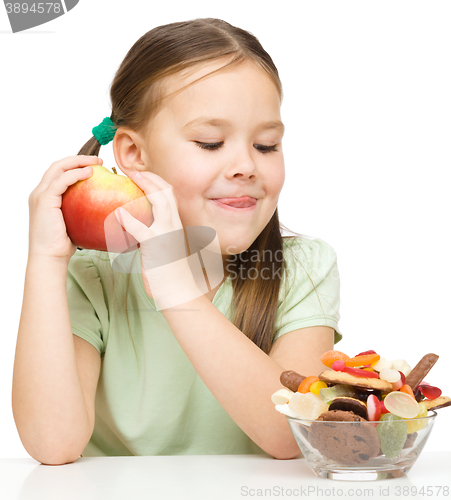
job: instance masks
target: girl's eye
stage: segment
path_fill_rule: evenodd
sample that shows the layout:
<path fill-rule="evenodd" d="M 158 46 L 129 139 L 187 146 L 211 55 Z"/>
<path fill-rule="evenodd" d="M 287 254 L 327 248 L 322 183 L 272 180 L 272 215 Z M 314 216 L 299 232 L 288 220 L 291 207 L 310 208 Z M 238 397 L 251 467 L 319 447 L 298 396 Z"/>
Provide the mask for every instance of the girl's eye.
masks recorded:
<path fill-rule="evenodd" d="M 212 151 L 217 150 L 223 145 L 223 142 L 213 143 L 206 143 L 195 141 L 195 144 L 199 147 L 203 149 Z M 275 145 L 268 146 L 262 145 L 258 145 L 258 144 L 254 146 L 258 151 L 264 154 L 274 151 L 278 151 L 278 150 Z"/>
<path fill-rule="evenodd" d="M 278 149 L 276 147 L 276 145 L 267 146 L 263 145 L 255 145 L 255 148 L 262 153 L 268 153 L 274 151 L 278 151 Z"/>
<path fill-rule="evenodd" d="M 204 143 L 196 141 L 195 140 L 195 144 L 201 148 L 207 150 L 216 150 L 220 148 L 223 144 L 223 142 L 213 143 Z"/>

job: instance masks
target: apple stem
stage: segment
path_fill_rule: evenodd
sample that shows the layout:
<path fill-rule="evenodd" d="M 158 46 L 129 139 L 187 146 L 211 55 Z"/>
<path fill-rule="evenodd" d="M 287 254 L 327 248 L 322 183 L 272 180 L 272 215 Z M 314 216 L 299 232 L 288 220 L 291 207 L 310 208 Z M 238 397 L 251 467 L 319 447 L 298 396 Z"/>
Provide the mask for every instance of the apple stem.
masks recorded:
<path fill-rule="evenodd" d="M 115 175 L 116 173 L 117 175 L 117 171 L 115 167 L 113 165 L 112 169 Z"/>

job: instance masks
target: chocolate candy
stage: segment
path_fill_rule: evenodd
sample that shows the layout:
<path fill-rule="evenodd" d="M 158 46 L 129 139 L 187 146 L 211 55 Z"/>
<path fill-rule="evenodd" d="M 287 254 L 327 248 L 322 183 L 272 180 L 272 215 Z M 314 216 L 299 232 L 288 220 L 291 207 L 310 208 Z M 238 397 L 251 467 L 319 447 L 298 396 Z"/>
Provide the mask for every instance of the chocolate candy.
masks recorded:
<path fill-rule="evenodd" d="M 301 375 L 294 371 L 285 371 L 280 375 L 280 380 L 281 384 L 296 393 L 301 383 L 306 377 Z"/>
<path fill-rule="evenodd" d="M 414 392 L 420 383 L 429 372 L 436 362 L 440 356 L 432 353 L 428 353 L 422 358 L 412 370 L 406 378 L 406 382 L 405 383 L 411 387 Z"/>
<path fill-rule="evenodd" d="M 368 415 L 367 408 L 366 404 L 358 400 L 351 397 L 338 397 L 331 402 L 329 406 L 329 411 L 335 410 L 348 411 L 352 412 L 366 420 L 368 420 Z"/>

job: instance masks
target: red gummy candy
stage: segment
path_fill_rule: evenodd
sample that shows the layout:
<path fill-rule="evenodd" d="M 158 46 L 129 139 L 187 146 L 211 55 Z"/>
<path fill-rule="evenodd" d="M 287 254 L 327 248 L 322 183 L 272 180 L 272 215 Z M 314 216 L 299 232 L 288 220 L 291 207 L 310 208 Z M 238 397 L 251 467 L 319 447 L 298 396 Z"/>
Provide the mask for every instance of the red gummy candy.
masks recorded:
<path fill-rule="evenodd" d="M 379 374 L 377 372 L 373 372 L 366 370 L 344 366 L 343 371 L 350 374 L 360 377 L 375 378 L 379 378 Z"/>
<path fill-rule="evenodd" d="M 380 401 L 380 406 L 381 414 L 389 413 L 389 412 L 386 408 L 383 400 Z"/>
<path fill-rule="evenodd" d="M 381 412 L 381 403 L 377 397 L 373 394 L 367 397 L 367 405 L 368 417 L 370 421 L 378 421 L 380 420 Z"/>
<path fill-rule="evenodd" d="M 406 378 L 403 372 L 399 371 L 401 378 L 402 385 L 405 385 L 406 382 Z"/>
<path fill-rule="evenodd" d="M 442 392 L 439 388 L 432 386 L 428 384 L 423 384 L 423 383 L 418 386 L 418 387 L 421 392 L 426 398 L 431 400 L 437 398 L 441 396 Z"/>
<path fill-rule="evenodd" d="M 345 367 L 345 365 L 344 361 L 340 360 L 335 360 L 332 365 L 332 369 L 336 371 L 344 371 Z"/>
<path fill-rule="evenodd" d="M 373 350 L 367 350 L 369 351 L 365 351 L 360 353 L 353 357 L 361 356 L 363 355 L 378 354 Z"/>

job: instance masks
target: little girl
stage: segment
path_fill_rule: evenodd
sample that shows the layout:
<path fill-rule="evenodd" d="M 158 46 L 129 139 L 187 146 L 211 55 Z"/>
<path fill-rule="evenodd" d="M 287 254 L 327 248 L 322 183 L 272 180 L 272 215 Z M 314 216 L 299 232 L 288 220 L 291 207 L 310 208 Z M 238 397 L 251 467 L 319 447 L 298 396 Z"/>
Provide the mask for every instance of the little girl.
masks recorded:
<path fill-rule="evenodd" d="M 270 396 L 281 387 L 279 376 L 286 369 L 309 375 L 320 373 L 323 368 L 318 358 L 342 337 L 338 329 L 339 281 L 334 250 L 322 240 L 298 236 L 282 237 L 277 205 L 285 178 L 280 110 L 282 90 L 276 66 L 254 36 L 219 19 L 198 19 L 158 27 L 143 35 L 128 52 L 112 83 L 110 128 L 103 123 L 77 155 L 54 162 L 30 196 L 29 252 L 13 376 L 13 415 L 26 452 L 43 464 L 65 464 L 86 456 L 232 454 L 264 454 L 280 459 L 295 458 L 300 452 L 284 416 L 275 410 Z M 112 139 L 116 163 L 151 199 L 154 221 L 148 229 L 123 210 L 115 213 L 125 229 L 142 244 L 127 255 L 140 264 L 123 273 L 114 269 L 108 252 L 76 249 L 67 235 L 61 210 L 61 197 L 69 185 L 91 176 L 101 146 Z M 154 270 L 143 264 L 158 258 L 158 248 L 150 243 L 157 234 L 169 234 L 188 227 L 214 228 L 224 267 L 223 279 L 203 294 L 186 259 Z"/>

